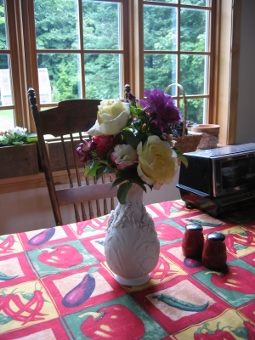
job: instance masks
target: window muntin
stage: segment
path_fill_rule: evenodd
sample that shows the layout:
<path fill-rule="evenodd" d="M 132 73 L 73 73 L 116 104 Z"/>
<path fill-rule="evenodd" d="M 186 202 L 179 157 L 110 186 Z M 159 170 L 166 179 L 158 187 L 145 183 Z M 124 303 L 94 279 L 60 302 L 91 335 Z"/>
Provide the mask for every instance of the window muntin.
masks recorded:
<path fill-rule="evenodd" d="M 170 1 L 144 1 L 143 6 L 145 22 L 144 27 L 143 46 L 136 43 L 138 37 L 137 28 L 132 34 L 131 19 L 135 19 L 131 4 L 141 2 L 142 0 L 91 1 L 73 0 L 54 1 L 50 0 L 34 0 L 35 7 L 36 45 L 35 53 L 39 74 L 46 69 L 50 83 L 50 97 L 45 94 L 42 76 L 38 77 L 40 108 L 48 107 L 59 100 L 71 98 L 92 98 L 123 97 L 123 85 L 130 81 L 132 89 L 136 87 L 137 77 L 146 90 L 156 87 L 164 89 L 169 83 L 178 82 L 184 86 L 188 102 L 188 119 L 201 123 L 207 113 L 208 102 L 210 95 L 208 83 L 209 75 L 208 68 L 211 64 L 211 48 L 208 44 L 210 37 L 211 10 L 210 1 L 186 1 L 182 0 Z M 202 25 L 193 26 L 192 41 L 196 48 L 190 46 L 184 31 L 189 22 L 183 18 L 191 16 L 196 14 L 200 17 Z M 15 121 L 13 117 L 15 99 L 12 92 L 12 104 L 5 108 L 0 105 L 0 109 L 6 109 L 11 116 L 13 126 Z M 150 17 L 156 9 L 159 14 L 158 23 L 154 22 L 152 31 L 150 27 Z M 0 51 L 0 56 L 4 53 L 7 57 L 8 63 L 5 69 L 10 69 L 9 64 L 11 52 L 2 45 Z M 171 89 L 171 94 L 176 96 L 178 104 L 182 106 L 181 93 L 175 93 L 175 89 Z M 134 48 L 142 57 L 142 64 L 133 58 Z M 23 120 L 25 128 L 27 121 L 22 115 L 29 116 L 30 112 L 23 113 L 19 117 L 19 122 Z M 97 14 L 104 12 L 104 17 L 100 16 L 102 22 L 97 21 Z M 190 76 L 195 69 L 201 77 Z M 30 21 L 32 16 L 22 18 L 23 21 Z M 17 0 L 21 3 L 26 2 L 30 5 L 31 1 L 25 0 Z M 5 32 L 5 27 L 0 24 L 0 32 Z M 6 1 L 0 0 L 0 19 L 1 17 L 1 5 Z M 43 19 L 38 20 L 39 9 Z M 46 20 L 46 12 L 52 20 Z M 6 45 L 8 40 L 5 33 L 5 43 Z M 56 40 L 60 45 L 55 46 Z M 165 17 L 164 22 L 160 17 Z M 161 32 L 156 28 L 162 28 Z M 30 80 L 28 86 L 32 85 Z M 96 7 L 98 12 L 94 11 Z"/>
<path fill-rule="evenodd" d="M 171 83 L 180 83 L 184 88 L 188 102 L 187 120 L 198 123 L 202 123 L 205 119 L 208 109 L 210 68 L 211 49 L 209 45 L 211 15 L 212 7 L 203 8 L 202 6 L 208 5 L 210 1 L 204 1 L 196 2 L 200 7 L 192 6 L 192 1 L 186 1 L 184 7 L 182 2 L 177 5 L 173 2 L 153 1 L 144 1 L 144 16 L 143 20 L 144 28 L 144 84 L 146 89 L 159 88 L 163 90 Z M 178 90 L 175 94 L 173 87 L 169 93 L 177 96 L 178 105 L 183 108 L 182 95 Z"/>
<path fill-rule="evenodd" d="M 35 0 L 36 41 L 38 69 L 47 69 L 49 75 L 49 79 L 51 90 L 51 98 L 53 102 L 57 102 L 61 100 L 75 98 L 102 98 L 121 97 L 120 90 L 122 87 L 119 80 L 122 79 L 121 71 L 123 60 L 123 53 L 120 52 L 122 42 L 120 24 L 121 20 L 120 15 L 120 3 L 116 2 L 90 1 L 82 1 L 81 13 L 78 1 L 48 2 L 46 7 L 40 0 Z M 40 92 L 45 91 L 43 83 L 39 81 L 40 100 L 42 97 Z M 42 107 L 45 101 L 41 100 Z M 45 11 L 42 16 L 41 10 Z"/>

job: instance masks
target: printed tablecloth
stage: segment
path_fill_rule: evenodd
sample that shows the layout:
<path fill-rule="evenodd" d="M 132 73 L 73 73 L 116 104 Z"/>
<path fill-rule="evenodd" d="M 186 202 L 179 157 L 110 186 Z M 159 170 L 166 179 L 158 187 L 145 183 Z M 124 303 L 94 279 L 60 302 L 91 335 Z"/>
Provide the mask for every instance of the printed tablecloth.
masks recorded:
<path fill-rule="evenodd" d="M 0 236 L 0 339 L 115 339 L 149 339 L 153 340 L 160 339 L 255 339 L 255 225 L 244 216 L 240 218 L 216 219 L 198 210 L 188 210 L 182 200 L 153 204 L 146 207 L 154 219 L 161 246 L 161 251 L 158 264 L 151 274 L 151 279 L 146 285 L 129 287 L 118 284 L 106 264 L 103 250 L 104 238 L 109 216 L 93 219 L 88 221 L 55 227 L 48 229 Z M 182 238 L 186 224 L 194 221 L 202 225 L 204 235 L 212 231 L 221 231 L 226 237 L 228 273 L 222 275 L 206 268 L 198 261 L 184 258 L 181 248 Z"/>

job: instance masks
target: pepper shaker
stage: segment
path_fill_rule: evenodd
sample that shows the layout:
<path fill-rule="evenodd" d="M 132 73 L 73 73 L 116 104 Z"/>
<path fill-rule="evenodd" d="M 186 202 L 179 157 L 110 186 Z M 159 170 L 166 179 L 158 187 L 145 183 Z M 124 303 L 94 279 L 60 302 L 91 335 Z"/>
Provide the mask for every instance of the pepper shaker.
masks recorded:
<path fill-rule="evenodd" d="M 203 229 L 201 225 L 197 224 L 189 224 L 184 228 L 186 229 L 182 240 L 182 250 L 185 257 L 192 258 L 200 258 L 201 260 L 204 243 L 204 237 L 202 231 Z"/>
<path fill-rule="evenodd" d="M 226 236 L 221 233 L 216 232 L 212 232 L 207 235 L 207 236 L 202 255 L 202 262 L 205 267 L 216 271 L 222 271 L 222 270 L 226 269 L 227 255 L 225 241 L 225 237 Z"/>

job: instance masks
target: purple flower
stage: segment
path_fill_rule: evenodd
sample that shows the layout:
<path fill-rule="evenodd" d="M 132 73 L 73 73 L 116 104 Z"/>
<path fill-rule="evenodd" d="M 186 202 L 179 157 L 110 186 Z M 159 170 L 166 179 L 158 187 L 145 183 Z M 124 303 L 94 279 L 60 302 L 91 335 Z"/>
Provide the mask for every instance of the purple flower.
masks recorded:
<path fill-rule="evenodd" d="M 168 128 L 169 124 L 176 124 L 180 121 L 182 117 L 179 111 L 178 107 L 175 106 L 173 98 L 168 94 L 164 94 L 164 92 L 156 88 L 151 91 L 145 90 L 145 95 L 147 98 L 147 100 L 139 100 L 142 106 L 146 107 L 145 111 L 150 114 L 151 119 L 151 123 L 155 125 L 162 132 Z"/>

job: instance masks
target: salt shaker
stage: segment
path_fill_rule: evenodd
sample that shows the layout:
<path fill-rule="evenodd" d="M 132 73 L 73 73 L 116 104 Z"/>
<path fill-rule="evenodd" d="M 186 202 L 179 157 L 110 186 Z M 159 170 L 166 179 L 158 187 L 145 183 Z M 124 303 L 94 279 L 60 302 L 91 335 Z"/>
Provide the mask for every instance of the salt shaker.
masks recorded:
<path fill-rule="evenodd" d="M 182 241 L 182 250 L 185 257 L 192 258 L 196 258 L 198 259 L 202 257 L 202 253 L 204 244 L 204 239 L 202 231 L 203 229 L 201 225 L 197 224 L 187 224 L 185 230 L 186 228 Z"/>
<path fill-rule="evenodd" d="M 225 237 L 222 233 L 216 232 L 212 232 L 207 235 L 202 255 L 202 262 L 205 267 L 216 271 L 221 271 L 225 269 L 226 269 L 227 255 L 225 241 Z"/>

